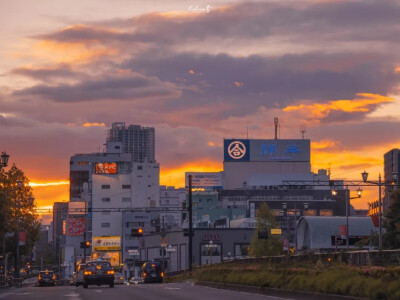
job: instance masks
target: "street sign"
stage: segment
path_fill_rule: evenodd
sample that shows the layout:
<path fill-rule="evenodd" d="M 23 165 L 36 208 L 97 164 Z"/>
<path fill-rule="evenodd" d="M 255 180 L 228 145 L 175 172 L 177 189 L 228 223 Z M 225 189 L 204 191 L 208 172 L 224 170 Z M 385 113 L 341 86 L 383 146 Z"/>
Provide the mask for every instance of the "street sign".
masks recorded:
<path fill-rule="evenodd" d="M 271 235 L 281 235 L 282 233 L 282 229 L 278 228 L 280 229 L 272 229 L 271 227 Z"/>
<path fill-rule="evenodd" d="M 161 240 L 161 247 L 163 248 L 167 247 L 167 238 L 166 237 L 162 237 Z"/>
<path fill-rule="evenodd" d="M 216 248 L 219 246 L 215 244 L 205 244 L 205 247 L 208 248 Z"/>
<path fill-rule="evenodd" d="M 170 245 L 166 248 L 165 247 L 166 252 L 176 252 L 176 249 Z"/>
<path fill-rule="evenodd" d="M 137 249 L 129 249 L 128 252 L 130 256 L 139 256 L 139 250 Z"/>

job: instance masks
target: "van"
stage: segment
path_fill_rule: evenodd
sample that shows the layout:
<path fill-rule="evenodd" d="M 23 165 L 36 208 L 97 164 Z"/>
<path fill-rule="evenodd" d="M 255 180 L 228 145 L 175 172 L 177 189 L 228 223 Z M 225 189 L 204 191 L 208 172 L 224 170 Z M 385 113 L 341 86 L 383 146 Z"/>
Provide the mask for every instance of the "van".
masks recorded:
<path fill-rule="evenodd" d="M 161 264 L 160 262 L 147 262 L 142 265 L 141 270 L 141 275 L 142 283 L 156 282 L 161 283 L 163 282 L 164 275 Z"/>

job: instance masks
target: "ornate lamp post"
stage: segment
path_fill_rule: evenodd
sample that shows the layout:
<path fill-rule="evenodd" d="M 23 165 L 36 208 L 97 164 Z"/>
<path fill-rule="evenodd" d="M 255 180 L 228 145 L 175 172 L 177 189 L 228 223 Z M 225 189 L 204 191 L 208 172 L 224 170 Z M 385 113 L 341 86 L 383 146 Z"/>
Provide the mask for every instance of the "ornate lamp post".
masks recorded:
<path fill-rule="evenodd" d="M 381 174 L 379 174 L 379 178 L 378 182 L 368 181 L 367 182 L 368 176 L 369 175 L 365 170 L 363 171 L 365 172 L 361 173 L 364 183 L 368 183 L 374 185 L 378 185 L 379 189 L 379 200 L 378 202 L 379 210 L 378 214 L 379 213 L 378 217 L 379 223 L 379 250 L 383 249 L 382 248 L 382 208 L 381 189 L 382 187 Z"/>
<path fill-rule="evenodd" d="M 3 167 L 7 167 L 9 158 L 9 156 L 6 152 L 2 152 L 1 157 L 1 161 L 0 170 Z"/>

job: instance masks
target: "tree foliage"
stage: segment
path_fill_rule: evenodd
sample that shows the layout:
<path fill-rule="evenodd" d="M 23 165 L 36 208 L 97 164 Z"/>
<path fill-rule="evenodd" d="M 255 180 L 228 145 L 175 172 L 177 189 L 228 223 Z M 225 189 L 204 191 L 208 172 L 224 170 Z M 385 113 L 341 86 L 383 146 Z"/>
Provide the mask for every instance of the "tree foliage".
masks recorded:
<path fill-rule="evenodd" d="M 22 254 L 30 255 L 34 245 L 38 238 L 40 229 L 40 223 L 36 212 L 32 189 L 29 185 L 29 179 L 27 178 L 22 170 L 13 165 L 7 172 L 4 168 L 0 170 L 0 234 L 2 237 L 7 233 L 13 233 L 20 231 L 26 232 L 26 242 L 25 246 L 20 247 L 21 253 Z M 14 233 L 14 236 L 7 239 L 7 251 L 15 252 L 16 236 Z M 20 179 L 23 182 L 22 187 L 18 187 L 17 183 Z"/>
<path fill-rule="evenodd" d="M 390 198 L 389 206 L 385 218 L 385 222 L 386 232 L 384 235 L 384 242 L 385 248 L 396 249 L 400 248 L 400 190 L 396 190 L 391 193 Z"/>
<path fill-rule="evenodd" d="M 283 241 L 279 235 L 270 235 L 271 228 L 280 228 L 276 221 L 275 217 L 270 209 L 266 203 L 263 203 L 260 208 L 256 212 L 256 217 L 257 219 L 255 232 L 252 238 L 250 248 L 250 253 L 256 257 L 265 256 L 278 255 L 282 253 L 283 247 Z M 258 239 L 258 231 L 268 231 L 269 235 L 268 239 Z"/>

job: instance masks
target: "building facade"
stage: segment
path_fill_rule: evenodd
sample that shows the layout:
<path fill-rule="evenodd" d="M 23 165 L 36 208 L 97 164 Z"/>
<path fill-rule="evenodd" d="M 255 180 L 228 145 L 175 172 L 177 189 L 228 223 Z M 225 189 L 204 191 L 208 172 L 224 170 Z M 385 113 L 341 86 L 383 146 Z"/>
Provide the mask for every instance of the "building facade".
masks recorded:
<path fill-rule="evenodd" d="M 390 195 L 393 190 L 398 186 L 398 182 L 394 182 L 393 173 L 397 173 L 399 176 L 400 164 L 400 149 L 393 149 L 384 154 L 384 182 L 387 184 L 384 188 L 384 193 L 382 201 L 383 215 L 386 212 L 390 204 Z M 394 183 L 395 185 L 390 185 L 390 183 Z"/>

